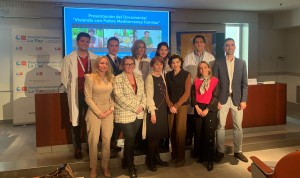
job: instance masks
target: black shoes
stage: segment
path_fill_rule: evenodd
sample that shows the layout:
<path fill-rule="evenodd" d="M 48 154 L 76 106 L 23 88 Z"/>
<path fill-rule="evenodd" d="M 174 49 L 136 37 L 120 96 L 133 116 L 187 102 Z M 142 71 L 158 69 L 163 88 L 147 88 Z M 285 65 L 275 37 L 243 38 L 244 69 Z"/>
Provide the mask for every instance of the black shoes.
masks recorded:
<path fill-rule="evenodd" d="M 224 153 L 222 153 L 218 151 L 216 151 L 215 160 L 215 162 L 219 162 L 223 160 L 222 159 L 224 158 Z"/>
<path fill-rule="evenodd" d="M 207 171 L 209 171 L 213 170 L 213 162 L 208 162 L 207 165 Z"/>
<path fill-rule="evenodd" d="M 155 164 L 158 165 L 165 167 L 170 165 L 166 162 L 161 160 L 160 156 L 161 155 L 157 154 L 155 156 Z"/>
<path fill-rule="evenodd" d="M 128 169 L 129 175 L 130 178 L 137 178 L 136 170 L 133 168 L 132 169 Z"/>
<path fill-rule="evenodd" d="M 74 158 L 77 159 L 82 159 L 83 157 L 81 151 L 81 149 L 76 149 L 74 153 Z"/>
<path fill-rule="evenodd" d="M 234 157 L 235 157 L 240 160 L 244 162 L 248 162 L 248 159 L 242 154 L 244 153 L 234 153 Z"/>
<path fill-rule="evenodd" d="M 156 172 L 157 170 L 156 166 L 154 162 L 154 158 L 149 156 L 147 156 L 146 159 L 146 164 L 149 170 L 153 172 Z"/>

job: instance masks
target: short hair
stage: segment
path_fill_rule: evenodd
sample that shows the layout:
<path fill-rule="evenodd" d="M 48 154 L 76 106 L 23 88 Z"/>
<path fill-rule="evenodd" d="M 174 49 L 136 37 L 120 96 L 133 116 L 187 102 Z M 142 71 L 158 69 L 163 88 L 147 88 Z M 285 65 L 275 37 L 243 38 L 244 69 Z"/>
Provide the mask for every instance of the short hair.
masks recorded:
<path fill-rule="evenodd" d="M 206 64 L 207 65 L 209 69 L 211 69 L 211 68 L 208 62 L 206 61 L 202 61 L 204 60 L 200 61 L 197 67 L 197 77 L 200 78 L 202 77 L 202 74 L 200 72 L 200 65 L 202 64 Z M 209 75 L 210 78 L 212 74 L 211 75 L 211 71 L 209 71 L 208 75 Z"/>
<path fill-rule="evenodd" d="M 151 32 L 148 31 L 144 31 L 144 34 L 149 33 Z"/>
<path fill-rule="evenodd" d="M 155 55 L 156 56 L 160 56 L 159 53 L 159 51 L 162 46 L 166 46 L 169 51 L 166 57 L 169 58 L 170 54 L 171 55 L 168 44 L 167 42 L 161 42 L 157 45 L 157 49 Z"/>
<path fill-rule="evenodd" d="M 85 32 L 80 32 L 77 36 L 76 40 L 79 41 L 81 37 L 86 37 L 90 39 L 91 38 L 89 34 Z"/>
<path fill-rule="evenodd" d="M 176 54 L 172 54 L 170 57 L 168 63 L 170 67 L 171 65 L 173 60 L 177 58 L 180 60 L 181 64 L 181 69 L 183 65 L 183 61 L 184 62 L 182 57 L 180 55 Z"/>
<path fill-rule="evenodd" d="M 125 62 L 125 61 L 129 59 L 133 61 L 135 65 L 135 61 L 133 57 L 134 56 L 124 56 L 121 61 L 120 64 L 122 66 L 124 66 Z"/>
<path fill-rule="evenodd" d="M 143 58 L 146 58 L 147 56 L 146 51 L 147 47 L 144 41 L 142 40 L 136 40 L 131 48 L 132 56 L 134 58 L 138 57 L 137 56 L 137 52 L 140 44 L 144 44 L 145 48 L 145 55 L 144 53 Z"/>
<path fill-rule="evenodd" d="M 164 65 L 164 59 L 160 56 L 154 56 L 150 62 L 150 66 L 153 67 L 153 65 L 157 62 L 159 62 Z"/>
<path fill-rule="evenodd" d="M 233 38 L 226 38 L 224 41 L 224 46 L 227 41 L 231 41 L 235 42 Z"/>
<path fill-rule="evenodd" d="M 110 41 L 117 41 L 119 44 L 119 39 L 116 37 L 110 37 L 107 42 L 107 47 L 109 45 Z"/>
<path fill-rule="evenodd" d="M 193 39 L 193 44 L 195 44 L 197 38 L 201 38 L 205 44 L 206 42 L 205 37 L 201 35 L 196 35 Z"/>

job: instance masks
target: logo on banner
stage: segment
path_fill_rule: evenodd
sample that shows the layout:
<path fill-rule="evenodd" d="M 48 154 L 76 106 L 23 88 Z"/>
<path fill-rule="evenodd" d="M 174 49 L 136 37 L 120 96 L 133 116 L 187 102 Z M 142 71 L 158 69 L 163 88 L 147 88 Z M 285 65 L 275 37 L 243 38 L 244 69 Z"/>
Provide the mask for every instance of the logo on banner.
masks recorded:
<path fill-rule="evenodd" d="M 26 39 L 27 39 L 25 35 L 16 35 L 16 40 L 21 41 L 26 41 Z"/>
<path fill-rule="evenodd" d="M 25 67 L 27 65 L 27 61 L 16 61 L 16 66 L 23 67 Z"/>
<path fill-rule="evenodd" d="M 23 72 L 16 72 L 16 76 L 23 76 Z"/>
<path fill-rule="evenodd" d="M 41 72 L 36 72 L 37 77 L 38 76 L 42 76 L 43 74 L 43 72 L 39 71 Z"/>
<path fill-rule="evenodd" d="M 43 48 L 41 47 L 36 47 L 36 51 L 42 51 Z"/>
<path fill-rule="evenodd" d="M 27 92 L 27 87 L 25 86 L 21 86 L 23 87 L 16 87 L 16 91 L 21 92 Z"/>
<path fill-rule="evenodd" d="M 23 47 L 21 46 L 18 47 L 17 45 L 16 50 L 17 51 L 22 51 L 23 49 Z"/>

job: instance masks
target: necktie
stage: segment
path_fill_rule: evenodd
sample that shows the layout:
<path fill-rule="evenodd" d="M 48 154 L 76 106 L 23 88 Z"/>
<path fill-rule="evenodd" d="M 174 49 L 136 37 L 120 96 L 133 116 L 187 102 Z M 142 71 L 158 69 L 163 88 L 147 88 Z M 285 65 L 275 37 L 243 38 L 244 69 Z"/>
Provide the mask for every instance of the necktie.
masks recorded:
<path fill-rule="evenodd" d="M 114 59 L 114 62 L 117 68 L 119 67 L 119 62 L 116 56 Z"/>

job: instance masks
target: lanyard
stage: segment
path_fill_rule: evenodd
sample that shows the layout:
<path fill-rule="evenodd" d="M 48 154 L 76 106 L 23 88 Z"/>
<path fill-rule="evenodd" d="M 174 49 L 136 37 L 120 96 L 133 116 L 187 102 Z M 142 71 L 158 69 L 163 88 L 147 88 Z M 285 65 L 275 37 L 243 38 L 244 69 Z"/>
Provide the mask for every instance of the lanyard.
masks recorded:
<path fill-rule="evenodd" d="M 82 63 L 80 59 L 80 57 L 78 54 L 77 59 L 79 62 L 84 73 L 86 74 L 85 68 Z M 88 69 L 87 73 L 90 73 L 90 65 L 89 54 L 88 56 Z"/>

